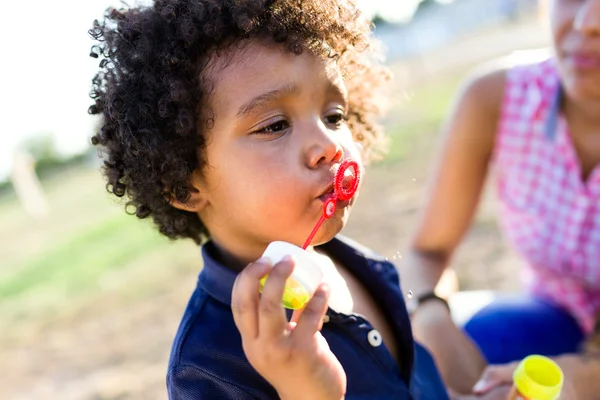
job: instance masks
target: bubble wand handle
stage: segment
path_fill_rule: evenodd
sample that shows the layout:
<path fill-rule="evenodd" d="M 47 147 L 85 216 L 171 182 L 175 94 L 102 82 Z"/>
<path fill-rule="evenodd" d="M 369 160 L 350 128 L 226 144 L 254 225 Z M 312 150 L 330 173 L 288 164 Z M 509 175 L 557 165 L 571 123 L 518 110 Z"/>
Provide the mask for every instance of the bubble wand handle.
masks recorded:
<path fill-rule="evenodd" d="M 306 249 L 309 245 L 320 227 L 326 218 L 324 215 L 322 215 L 309 236 L 302 247 L 303 250 L 307 250 Z"/>

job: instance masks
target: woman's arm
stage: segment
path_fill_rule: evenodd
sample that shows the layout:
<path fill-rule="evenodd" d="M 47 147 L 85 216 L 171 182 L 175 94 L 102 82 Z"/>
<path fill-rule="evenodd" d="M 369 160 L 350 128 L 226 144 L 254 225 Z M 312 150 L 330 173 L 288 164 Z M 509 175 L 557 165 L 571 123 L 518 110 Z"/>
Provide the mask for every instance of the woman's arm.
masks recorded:
<path fill-rule="evenodd" d="M 444 127 L 444 140 L 437 158 L 437 165 L 431 178 L 426 198 L 415 233 L 401 267 L 403 286 L 404 291 L 411 290 L 415 296 L 431 291 L 435 288 L 443 271 L 470 224 L 478 204 L 487 173 L 492 152 L 505 84 L 505 71 L 496 71 L 470 80 L 462 90 L 451 114 Z M 447 309 L 441 303 L 430 301 L 420 306 L 413 316 L 414 337 L 432 352 L 446 384 L 457 391 L 470 390 L 486 365 L 475 345 L 453 324 Z"/>

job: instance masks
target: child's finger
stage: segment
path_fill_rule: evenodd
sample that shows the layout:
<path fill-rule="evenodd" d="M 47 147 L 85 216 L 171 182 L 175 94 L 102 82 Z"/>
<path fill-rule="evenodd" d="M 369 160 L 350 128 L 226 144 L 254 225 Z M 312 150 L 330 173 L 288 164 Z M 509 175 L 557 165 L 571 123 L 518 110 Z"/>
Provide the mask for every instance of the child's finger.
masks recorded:
<path fill-rule="evenodd" d="M 286 282 L 293 270 L 294 265 L 292 259 L 286 257 L 271 270 L 262 291 L 259 304 L 259 335 L 265 338 L 276 337 L 280 337 L 287 328 L 288 323 L 282 301 Z"/>
<path fill-rule="evenodd" d="M 321 327 L 323 322 L 323 317 L 327 311 L 330 289 L 326 284 L 322 283 L 317 289 L 311 299 L 303 310 L 298 318 L 298 322 L 291 335 L 294 340 L 295 337 L 302 338 L 298 340 L 304 340 L 304 338 L 312 337 Z"/>
<path fill-rule="evenodd" d="M 261 259 L 253 263 L 248 265 L 236 278 L 232 291 L 232 302 L 231 304 L 234 320 L 238 329 L 243 337 L 257 338 L 258 334 L 258 313 L 259 295 L 260 279 L 270 270 L 270 260 L 266 259 Z"/>

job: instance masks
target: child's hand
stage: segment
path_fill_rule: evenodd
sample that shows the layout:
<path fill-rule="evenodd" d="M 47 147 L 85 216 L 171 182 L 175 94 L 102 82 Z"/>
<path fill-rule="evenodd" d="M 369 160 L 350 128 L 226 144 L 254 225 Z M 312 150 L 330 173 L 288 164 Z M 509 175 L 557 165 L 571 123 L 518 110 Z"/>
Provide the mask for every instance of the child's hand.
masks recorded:
<path fill-rule="evenodd" d="M 241 334 L 244 351 L 250 363 L 277 391 L 283 400 L 295 399 L 338 400 L 343 399 L 346 389 L 346 376 L 344 370 L 319 331 L 322 325 L 322 319 L 327 309 L 329 289 L 324 283 L 318 287 L 313 297 L 302 311 L 294 315 L 293 322 L 288 323 L 282 303 L 283 292 L 286 280 L 293 272 L 293 259 L 285 258 L 271 269 L 269 264 L 262 259 L 249 265 L 239 274 L 234 285 L 232 296 L 232 309 L 235 322 Z M 260 296 L 259 294 L 260 279 L 269 272 L 269 276 Z"/>

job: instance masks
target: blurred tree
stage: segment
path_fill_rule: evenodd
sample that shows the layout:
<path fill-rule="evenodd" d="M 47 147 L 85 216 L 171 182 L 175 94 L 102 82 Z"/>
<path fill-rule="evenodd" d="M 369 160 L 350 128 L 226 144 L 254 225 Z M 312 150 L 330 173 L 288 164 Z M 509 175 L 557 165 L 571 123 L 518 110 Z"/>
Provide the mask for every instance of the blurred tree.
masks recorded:
<path fill-rule="evenodd" d="M 424 10 L 435 6 L 439 6 L 439 2 L 435 0 L 422 0 L 419 4 L 417 11 L 418 12 L 420 12 Z"/>
<path fill-rule="evenodd" d="M 66 157 L 59 153 L 56 146 L 54 135 L 50 133 L 42 133 L 25 139 L 22 143 L 20 147 L 22 151 L 30 155 L 34 160 L 36 174 L 42 180 L 51 175 L 70 167 L 80 165 L 85 162 L 86 153 L 78 154 Z"/>
<path fill-rule="evenodd" d="M 5 180 L 0 182 L 0 199 L 1 201 L 3 197 L 10 196 L 14 191 L 12 184 L 9 180 Z"/>
<path fill-rule="evenodd" d="M 373 16 L 372 21 L 375 26 L 383 26 L 387 24 L 389 24 L 388 23 L 385 18 L 384 18 L 378 13 L 377 13 Z"/>
<path fill-rule="evenodd" d="M 42 133 L 29 137 L 23 141 L 21 145 L 22 149 L 31 155 L 36 161 L 47 160 L 58 160 L 59 158 L 57 154 L 54 137 L 51 133 Z"/>

